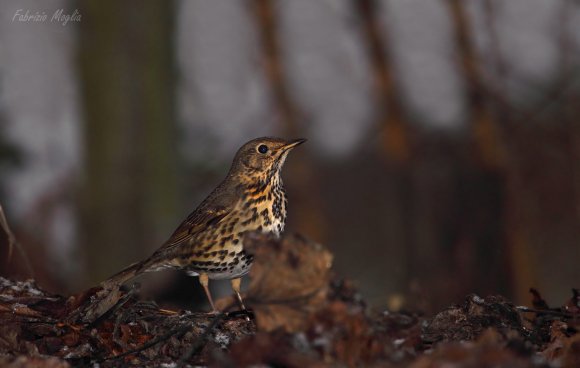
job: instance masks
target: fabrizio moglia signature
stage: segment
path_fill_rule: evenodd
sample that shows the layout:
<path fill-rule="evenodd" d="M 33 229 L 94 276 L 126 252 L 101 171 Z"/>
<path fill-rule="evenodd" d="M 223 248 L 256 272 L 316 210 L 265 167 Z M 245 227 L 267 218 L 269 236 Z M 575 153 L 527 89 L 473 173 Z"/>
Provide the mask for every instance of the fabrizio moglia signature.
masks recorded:
<path fill-rule="evenodd" d="M 58 9 L 54 11 L 51 15 L 46 13 L 45 11 L 31 11 L 28 9 L 17 9 L 12 18 L 12 22 L 52 22 L 59 23 L 63 26 L 65 26 L 70 22 L 80 22 L 82 16 L 78 9 L 76 9 L 71 13 L 65 13 L 65 9 Z"/>

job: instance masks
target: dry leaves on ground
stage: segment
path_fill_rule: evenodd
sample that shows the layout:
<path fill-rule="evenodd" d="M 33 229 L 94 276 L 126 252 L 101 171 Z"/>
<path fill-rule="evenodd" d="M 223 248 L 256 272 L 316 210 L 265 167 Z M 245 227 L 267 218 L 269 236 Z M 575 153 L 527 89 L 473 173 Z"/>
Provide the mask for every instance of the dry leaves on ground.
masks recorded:
<path fill-rule="evenodd" d="M 538 291 L 532 290 L 533 308 L 517 307 L 501 296 L 483 297 L 472 295 L 429 318 L 417 313 L 374 312 L 369 310 L 352 284 L 336 277 L 331 270 L 332 255 L 326 248 L 294 234 L 280 240 L 253 234 L 246 243 L 256 257 L 245 299 L 254 313 L 233 313 L 214 315 L 200 313 L 164 311 L 151 302 L 138 300 L 136 288 L 109 297 L 95 288 L 68 298 L 44 292 L 31 281 L 16 281 L 0 278 L 0 365 L 12 367 L 62 367 L 97 364 L 101 367 L 130 366 L 146 367 L 199 365 L 226 366 L 263 365 L 293 367 L 363 366 L 407 367 L 548 367 L 554 364 L 564 367 L 580 367 L 580 308 L 578 290 L 573 290 L 572 296 L 562 307 L 551 308 Z M 82 311 L 96 311 L 103 315 L 86 323 Z M 221 305 L 231 305 L 234 299 L 223 299 Z"/>
<path fill-rule="evenodd" d="M 253 310 L 256 316 L 258 328 L 263 331 L 271 331 L 281 328 L 288 332 L 303 330 L 308 322 L 308 317 L 326 306 L 331 276 L 332 254 L 321 245 L 307 240 L 298 235 L 289 235 L 280 240 L 261 234 L 254 233 L 247 236 L 244 243 L 247 251 L 255 256 L 255 261 L 249 275 L 251 281 L 244 299 L 249 308 Z M 233 302 L 231 298 L 227 298 L 218 302 L 218 307 L 223 307 Z"/>

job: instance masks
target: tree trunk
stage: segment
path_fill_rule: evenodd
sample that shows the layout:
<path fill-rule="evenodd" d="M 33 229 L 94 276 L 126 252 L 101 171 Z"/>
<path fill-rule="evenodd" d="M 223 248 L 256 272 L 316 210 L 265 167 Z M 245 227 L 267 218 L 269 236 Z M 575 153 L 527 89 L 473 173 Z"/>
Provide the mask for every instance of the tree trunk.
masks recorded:
<path fill-rule="evenodd" d="M 81 208 L 80 239 L 85 251 L 88 282 L 97 282 L 142 257 L 158 246 L 170 229 L 176 207 L 177 161 L 174 98 L 173 39 L 174 7 L 172 1 L 126 1 L 120 2 L 96 0 L 82 2 L 83 21 L 80 25 L 79 46 L 79 63 L 84 114 L 84 173 L 81 191 Z"/>
<path fill-rule="evenodd" d="M 300 135 L 302 130 L 299 123 L 300 117 L 299 110 L 292 98 L 285 73 L 284 64 L 280 47 L 276 8 L 276 3 L 271 0 L 252 0 L 251 5 L 256 24 L 261 49 L 264 72 L 271 89 L 272 102 L 279 115 L 281 133 L 288 138 L 296 138 Z M 311 158 L 305 153 L 297 152 L 297 156 L 290 160 L 286 165 L 284 179 L 291 195 L 289 222 L 294 223 L 291 227 L 307 234 L 318 241 L 323 242 L 326 237 L 326 224 L 324 220 L 323 207 L 320 198 L 320 181 Z M 292 213 L 300 214 L 294 217 Z"/>

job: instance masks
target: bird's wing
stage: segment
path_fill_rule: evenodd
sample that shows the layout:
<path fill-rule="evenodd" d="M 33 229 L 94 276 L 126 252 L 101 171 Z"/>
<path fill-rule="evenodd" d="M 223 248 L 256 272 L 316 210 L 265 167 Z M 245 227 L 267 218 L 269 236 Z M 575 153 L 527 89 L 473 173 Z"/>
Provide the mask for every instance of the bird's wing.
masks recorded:
<path fill-rule="evenodd" d="M 186 220 L 182 222 L 167 241 L 163 245 L 158 251 L 164 250 L 189 242 L 198 233 L 210 227 L 215 226 L 221 222 L 232 210 L 221 207 L 215 207 L 213 208 L 209 208 L 201 211 L 197 210 L 190 214 Z"/>
<path fill-rule="evenodd" d="M 158 251 L 164 252 L 171 248 L 184 244 L 188 244 L 200 232 L 205 230 L 210 227 L 216 226 L 229 214 L 233 211 L 239 198 L 238 189 L 228 190 L 224 188 L 226 181 L 219 186 L 201 203 L 199 207 L 188 216 L 186 220 L 181 223 L 171 236 Z"/>

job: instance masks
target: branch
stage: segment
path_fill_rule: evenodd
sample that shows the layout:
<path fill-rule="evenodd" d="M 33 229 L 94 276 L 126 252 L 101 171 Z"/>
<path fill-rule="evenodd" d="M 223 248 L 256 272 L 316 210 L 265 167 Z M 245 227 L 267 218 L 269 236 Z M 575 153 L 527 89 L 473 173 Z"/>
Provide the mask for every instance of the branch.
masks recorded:
<path fill-rule="evenodd" d="M 28 274 L 29 278 L 34 278 L 34 273 L 30 262 L 25 252 L 21 246 L 17 241 L 15 236 L 10 227 L 6 218 L 5 213 L 1 204 L 0 205 L 0 226 L 4 231 L 7 237 L 8 243 L 8 262 L 11 260 L 13 253 L 14 248 L 16 248 L 24 261 Z"/>
<path fill-rule="evenodd" d="M 185 352 L 180 358 L 177 364 L 177 368 L 183 367 L 186 363 L 198 350 L 202 348 L 209 336 L 218 325 L 221 321 L 222 322 L 226 315 L 223 311 L 215 316 L 210 324 L 199 337 Z"/>

